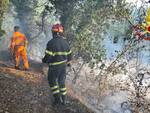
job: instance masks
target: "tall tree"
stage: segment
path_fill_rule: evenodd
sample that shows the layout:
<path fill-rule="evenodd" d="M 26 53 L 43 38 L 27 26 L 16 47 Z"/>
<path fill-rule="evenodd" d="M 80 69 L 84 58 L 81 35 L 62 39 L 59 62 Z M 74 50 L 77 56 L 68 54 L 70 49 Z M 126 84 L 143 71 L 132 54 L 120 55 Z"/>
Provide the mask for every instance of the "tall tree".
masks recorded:
<path fill-rule="evenodd" d="M 0 36 L 1 36 L 6 32 L 2 30 L 1 27 L 4 13 L 7 9 L 9 1 L 10 0 L 1 0 L 0 3 Z"/>

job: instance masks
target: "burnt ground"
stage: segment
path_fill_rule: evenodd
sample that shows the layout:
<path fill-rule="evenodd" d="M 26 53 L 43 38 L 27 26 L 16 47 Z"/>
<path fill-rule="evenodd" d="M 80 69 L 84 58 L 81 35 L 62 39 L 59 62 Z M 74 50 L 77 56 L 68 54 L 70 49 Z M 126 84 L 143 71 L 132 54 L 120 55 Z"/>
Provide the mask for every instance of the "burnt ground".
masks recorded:
<path fill-rule="evenodd" d="M 70 103 L 65 106 L 55 106 L 57 107 L 52 106 L 53 97 L 52 97 L 48 83 L 46 78 L 47 78 L 44 74 L 40 73 L 41 69 L 34 69 L 34 65 L 36 65 L 35 67 L 38 68 L 37 64 L 36 63 L 32 63 L 32 67 L 30 71 L 27 72 L 13 69 L 13 68 L 8 67 L 9 63 L 4 62 L 0 62 L 0 113 L 94 113 L 76 99 L 70 96 L 66 97 L 69 102 Z"/>

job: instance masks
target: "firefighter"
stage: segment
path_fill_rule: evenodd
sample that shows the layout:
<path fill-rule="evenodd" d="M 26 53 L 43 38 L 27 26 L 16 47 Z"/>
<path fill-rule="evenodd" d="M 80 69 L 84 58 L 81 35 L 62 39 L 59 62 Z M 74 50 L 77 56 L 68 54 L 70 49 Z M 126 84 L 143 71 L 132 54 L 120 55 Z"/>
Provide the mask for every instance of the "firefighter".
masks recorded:
<path fill-rule="evenodd" d="M 20 27 L 19 26 L 15 26 L 14 28 L 14 32 L 12 37 L 11 39 L 10 48 L 11 52 L 14 57 L 15 61 L 15 68 L 18 69 L 19 69 L 20 60 L 20 56 L 22 58 L 24 66 L 24 70 L 28 70 L 29 69 L 29 65 L 27 57 L 27 51 L 26 49 L 28 41 L 27 42 L 26 36 L 19 31 L 20 29 Z"/>
<path fill-rule="evenodd" d="M 53 105 L 58 105 L 63 104 L 64 106 L 66 102 L 65 100 L 67 92 L 65 84 L 66 74 L 66 66 L 69 65 L 70 65 L 71 57 L 71 51 L 69 45 L 66 40 L 62 37 L 63 29 L 62 25 L 60 24 L 55 24 L 54 26 L 53 24 L 52 31 L 53 37 L 48 43 L 46 49 L 44 58 L 42 60 L 43 63 L 48 63 L 49 67 L 48 74 L 48 79 L 51 91 L 52 91 L 54 97 L 54 101 Z"/>

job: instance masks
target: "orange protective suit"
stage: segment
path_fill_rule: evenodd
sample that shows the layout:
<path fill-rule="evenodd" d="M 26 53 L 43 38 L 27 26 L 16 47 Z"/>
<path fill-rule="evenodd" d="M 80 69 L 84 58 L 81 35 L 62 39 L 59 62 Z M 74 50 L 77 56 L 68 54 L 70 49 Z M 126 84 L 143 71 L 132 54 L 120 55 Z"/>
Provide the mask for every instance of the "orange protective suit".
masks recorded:
<path fill-rule="evenodd" d="M 29 65 L 27 57 L 27 52 L 26 47 L 28 42 L 24 34 L 23 34 L 19 32 L 14 32 L 13 36 L 12 37 L 10 47 L 11 51 L 15 58 L 15 67 L 18 68 L 19 68 L 20 60 L 20 58 L 21 56 L 24 64 L 24 68 L 26 69 L 29 69 Z"/>

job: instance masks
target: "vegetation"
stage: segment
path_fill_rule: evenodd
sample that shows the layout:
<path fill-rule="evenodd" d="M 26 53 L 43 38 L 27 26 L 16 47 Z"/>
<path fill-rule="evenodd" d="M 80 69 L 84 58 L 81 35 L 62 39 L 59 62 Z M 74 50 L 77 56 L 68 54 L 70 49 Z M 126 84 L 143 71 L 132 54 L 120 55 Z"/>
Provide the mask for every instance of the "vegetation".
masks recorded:
<path fill-rule="evenodd" d="M 76 1 L 63 0 L 66 2 L 60 2 L 56 0 L 52 1 L 53 0 L 50 0 L 54 5 L 56 9 L 56 13 L 60 13 L 58 14 L 61 15 L 61 21 L 65 27 L 65 32 L 66 36 L 72 45 L 73 50 L 74 52 L 74 56 L 78 58 L 81 57 L 83 58 L 85 62 L 89 62 L 91 67 L 92 67 L 98 62 L 103 61 L 101 60 L 105 58 L 105 49 L 103 43 L 104 36 L 107 31 L 106 31 L 110 24 L 108 22 L 109 20 L 113 20 L 113 16 L 115 21 L 116 19 L 121 20 L 125 19 L 126 18 L 124 17 L 129 15 L 129 11 L 127 10 L 126 5 L 123 1 L 117 0 L 117 2 L 115 5 L 114 1 L 102 0 L 74 0 Z M 67 4 L 67 6 L 65 5 L 67 7 L 63 7 L 63 3 Z"/>
<path fill-rule="evenodd" d="M 1 29 L 2 22 L 4 13 L 7 9 L 8 7 L 9 0 L 1 0 L 0 3 L 0 36 L 2 36 L 5 32 L 5 31 Z"/>

